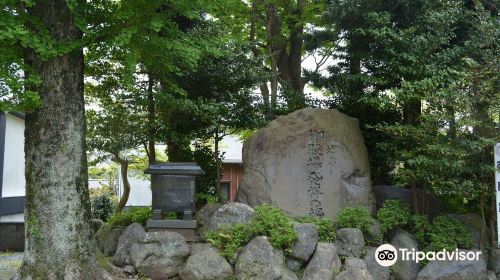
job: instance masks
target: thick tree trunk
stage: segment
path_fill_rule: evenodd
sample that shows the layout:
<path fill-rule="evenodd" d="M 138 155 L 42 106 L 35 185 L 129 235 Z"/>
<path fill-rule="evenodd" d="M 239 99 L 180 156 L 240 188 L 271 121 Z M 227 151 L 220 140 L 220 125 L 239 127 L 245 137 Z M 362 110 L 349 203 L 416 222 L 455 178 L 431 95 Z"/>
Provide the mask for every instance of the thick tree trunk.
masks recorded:
<path fill-rule="evenodd" d="M 25 147 L 26 204 L 25 215 L 26 233 L 24 258 L 17 279 L 102 279 L 103 271 L 97 264 L 94 258 L 96 249 L 91 226 L 90 204 L 88 191 L 85 135 L 86 129 L 83 93 L 83 51 L 79 49 L 67 54 L 43 60 L 28 48 L 25 52 L 25 59 L 35 73 L 40 75 L 42 83 L 37 89 L 43 104 L 33 112 L 26 114 Z M 29 10 L 29 16 L 41 20 L 55 40 L 69 42 L 81 38 L 82 34 L 76 26 L 71 12 L 64 0 L 38 1 Z"/>
<path fill-rule="evenodd" d="M 267 4 L 266 9 L 267 52 L 270 59 L 272 72 L 273 76 L 271 80 L 271 107 L 274 108 L 277 103 L 278 82 L 282 85 L 282 90 L 285 99 L 290 110 L 296 110 L 305 107 L 304 84 L 302 77 L 302 70 L 301 66 L 302 60 L 303 34 L 303 29 L 302 16 L 305 4 L 305 0 L 298 0 L 296 6 L 290 9 L 290 18 L 293 18 L 288 23 L 289 34 L 288 39 L 283 34 L 280 17 L 275 4 Z"/>
<path fill-rule="evenodd" d="M 419 124 L 419 120 L 421 113 L 421 99 L 414 99 L 409 101 L 405 104 L 403 109 L 404 113 L 404 118 L 405 124 L 415 126 Z M 415 182 L 410 184 L 411 194 L 412 192 L 412 197 L 413 209 L 415 214 L 420 214 L 418 203 L 417 190 L 418 184 Z M 409 146 L 408 149 L 412 149 Z"/>
<path fill-rule="evenodd" d="M 303 31 L 304 27 L 302 22 L 302 17 L 305 4 L 305 0 L 297 0 L 297 5 L 293 12 L 292 20 L 289 21 L 289 28 L 290 32 L 289 41 L 289 50 L 287 58 L 288 84 L 293 96 L 292 104 L 288 104 L 296 110 L 306 107 L 306 102 L 304 94 L 304 82 L 302 78 L 302 66 L 301 68 L 302 60 L 303 38 Z M 280 73 L 285 71 L 283 70 L 280 69 Z"/>
<path fill-rule="evenodd" d="M 120 164 L 120 171 L 122 179 L 123 189 L 123 193 L 121 196 L 116 208 L 115 212 L 118 213 L 122 211 L 126 205 L 127 202 L 129 198 L 131 187 L 128 178 L 128 169 L 129 163 L 127 159 L 123 159 L 121 158 L 117 155 L 116 154 L 113 160 L 114 161 Z"/>

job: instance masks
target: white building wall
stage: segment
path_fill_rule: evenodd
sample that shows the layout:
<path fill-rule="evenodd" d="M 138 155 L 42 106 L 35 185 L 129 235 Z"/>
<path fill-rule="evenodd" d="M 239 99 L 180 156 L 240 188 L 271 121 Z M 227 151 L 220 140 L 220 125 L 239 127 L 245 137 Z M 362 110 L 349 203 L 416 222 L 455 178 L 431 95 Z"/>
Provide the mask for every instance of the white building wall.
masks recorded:
<path fill-rule="evenodd" d="M 131 188 L 129 198 L 127 202 L 126 206 L 152 206 L 152 197 L 151 184 L 149 179 L 144 178 L 144 176 L 134 176 L 140 171 L 129 171 L 128 178 Z M 121 171 L 118 179 L 119 181 L 119 190 L 118 194 L 120 198 L 123 191 L 123 186 L 122 182 Z"/>
<path fill-rule="evenodd" d="M 25 164 L 24 149 L 24 120 L 20 118 L 7 113 L 6 116 L 6 134 L 4 156 L 3 184 L 2 187 L 2 197 L 25 196 L 25 179 L 24 168 Z"/>
<path fill-rule="evenodd" d="M 25 168 L 24 143 L 24 133 L 25 123 L 23 119 L 8 113 L 6 115 L 5 142 L 3 164 L 3 177 L 1 197 L 12 197 L 25 196 L 25 176 L 24 172 Z M 24 213 L 18 213 L 16 214 L 1 216 L 0 219 L 0 223 L 11 222 L 24 222 Z"/>
<path fill-rule="evenodd" d="M 15 214 L 2 216 L 0 216 L 0 223 L 20 223 L 24 222 L 24 213 L 19 213 Z"/>

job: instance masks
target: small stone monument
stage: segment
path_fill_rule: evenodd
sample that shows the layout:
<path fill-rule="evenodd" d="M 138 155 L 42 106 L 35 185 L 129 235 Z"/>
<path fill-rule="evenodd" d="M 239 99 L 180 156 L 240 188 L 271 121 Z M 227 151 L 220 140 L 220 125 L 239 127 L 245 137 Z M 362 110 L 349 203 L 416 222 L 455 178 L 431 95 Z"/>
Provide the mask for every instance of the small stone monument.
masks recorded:
<path fill-rule="evenodd" d="M 147 227 L 148 231 L 171 231 L 180 233 L 189 241 L 197 241 L 198 238 L 195 233 L 197 226 L 196 220 L 193 219 L 195 208 L 195 182 L 196 176 L 204 174 L 203 170 L 195 163 L 156 163 L 150 165 L 145 171 L 146 174 L 151 174 L 152 202 L 153 215 L 152 219 L 147 221 Z M 165 220 L 164 215 L 168 213 L 176 213 L 177 217 L 182 217 L 182 219 L 177 219 Z"/>

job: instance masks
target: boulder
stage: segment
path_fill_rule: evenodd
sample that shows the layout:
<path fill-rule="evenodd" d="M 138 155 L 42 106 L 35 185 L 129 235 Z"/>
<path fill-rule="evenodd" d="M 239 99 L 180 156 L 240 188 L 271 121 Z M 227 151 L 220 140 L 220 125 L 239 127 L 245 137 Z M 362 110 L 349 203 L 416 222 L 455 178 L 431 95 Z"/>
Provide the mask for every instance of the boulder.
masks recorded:
<path fill-rule="evenodd" d="M 383 243 L 383 234 L 380 227 L 380 223 L 376 220 L 374 219 L 372 224 L 369 229 L 369 230 L 366 237 L 365 235 L 366 240 L 366 244 L 367 243 L 371 245 L 382 245 Z"/>
<path fill-rule="evenodd" d="M 366 265 L 368 270 L 375 280 L 389 280 L 390 276 L 390 269 L 389 267 L 385 267 L 378 264 L 375 259 L 375 254 L 376 248 L 374 247 L 367 247 L 366 249 L 366 253 L 363 259 L 363 260 Z"/>
<path fill-rule="evenodd" d="M 368 270 L 366 264 L 361 259 L 352 257 L 348 257 L 345 262 L 344 270 L 335 277 L 335 280 L 375 280 L 373 279 L 380 280 L 375 278 L 374 278 Z"/>
<path fill-rule="evenodd" d="M 373 192 L 375 197 L 377 210 L 381 208 L 385 200 L 399 200 L 407 202 L 410 208 L 413 213 L 412 193 L 409 189 L 394 186 L 382 185 L 374 185 L 373 188 Z M 428 207 L 427 212 L 429 216 L 433 217 L 443 212 L 445 209 L 444 205 L 441 200 L 431 193 L 423 193 L 423 189 L 417 189 L 417 199 L 419 203 L 418 205 L 422 205 L 423 201 L 421 200 L 426 199 L 426 204 Z"/>
<path fill-rule="evenodd" d="M 135 223 L 127 227 L 123 233 L 119 238 L 118 246 L 117 247 L 116 252 L 113 258 L 113 264 L 120 267 L 124 267 L 127 264 L 132 264 L 130 257 L 130 252 L 131 246 L 146 234 L 145 231 L 141 224 Z"/>
<path fill-rule="evenodd" d="M 237 259 L 235 266 L 235 275 L 238 280 L 246 280 L 250 279 L 254 280 L 267 279 L 279 279 L 285 274 L 284 255 L 283 251 L 273 248 L 266 236 L 258 236 L 251 240 L 242 250 Z"/>
<path fill-rule="evenodd" d="M 401 256 L 398 255 L 398 258 L 396 262 L 392 267 L 393 273 L 398 280 L 412 280 L 416 277 L 420 270 L 420 265 L 414 261 L 410 260 L 402 260 Z M 409 233 L 403 230 L 399 230 L 394 233 L 390 243 L 399 251 L 400 248 L 404 248 L 410 251 L 413 249 L 417 250 L 418 246 L 417 242 L 413 236 Z"/>
<path fill-rule="evenodd" d="M 303 274 L 302 280 L 331 280 L 335 275 L 339 273 L 342 265 L 339 257 L 337 253 L 337 249 L 334 244 L 330 243 L 318 243 L 315 251 L 310 261 L 306 267 Z"/>
<path fill-rule="evenodd" d="M 134 275 L 138 272 L 134 269 L 136 268 L 132 265 L 125 265 L 123 269 L 124 272 L 129 275 Z"/>
<path fill-rule="evenodd" d="M 447 214 L 447 216 L 455 219 L 462 223 L 469 231 L 471 234 L 473 242 L 473 248 L 481 248 L 480 243 L 481 243 L 481 239 L 482 219 L 480 215 L 473 213 L 469 213 L 465 214 Z M 485 236 L 482 242 L 484 247 L 489 248 L 490 246 L 488 235 L 489 230 L 487 226 L 484 227 L 485 232 L 484 236 Z"/>
<path fill-rule="evenodd" d="M 208 246 L 200 247 L 188 258 L 185 264 L 179 273 L 180 278 L 184 280 L 211 280 L 224 279 L 233 275 L 233 269 L 226 259 L 220 255 L 215 247 L 210 245 Z"/>
<path fill-rule="evenodd" d="M 454 280 L 484 280 L 488 279 L 488 273 L 486 267 L 486 262 L 483 256 L 481 254 L 479 260 L 461 260 L 431 261 L 418 273 L 417 280 L 435 280 L 439 279 Z M 474 251 L 458 250 L 461 252 L 476 252 Z"/>
<path fill-rule="evenodd" d="M 159 279 L 167 279 L 176 275 L 177 275 L 185 260 L 189 256 L 190 250 L 185 238 L 180 233 L 164 231 L 165 232 L 148 232 L 141 238 L 137 242 L 133 243 L 130 249 L 130 254 L 131 260 L 137 271 L 154 280 Z"/>
<path fill-rule="evenodd" d="M 304 262 L 296 259 L 292 257 L 286 257 L 286 264 L 287 268 L 291 270 L 292 271 L 297 272 L 301 269 Z"/>
<path fill-rule="evenodd" d="M 305 262 L 309 260 L 315 249 L 318 241 L 318 233 L 316 225 L 307 223 L 302 224 L 300 223 L 295 223 L 294 227 L 298 234 L 298 237 L 293 246 L 290 256 L 298 260 Z"/>
<path fill-rule="evenodd" d="M 201 237 L 203 237 L 205 233 L 208 229 L 212 215 L 223 205 L 220 203 L 208 203 L 196 212 L 195 217 L 197 221 L 198 225 L 197 234 Z"/>
<path fill-rule="evenodd" d="M 217 209 L 212 216 L 210 220 L 210 229 L 215 230 L 235 224 L 245 224 L 251 221 L 253 217 L 254 210 L 246 204 L 234 202 L 229 202 Z"/>
<path fill-rule="evenodd" d="M 198 225 L 202 226 L 208 224 L 209 224 L 210 220 L 212 216 L 223 204 L 219 203 L 208 203 L 196 212 L 195 217 L 197 221 Z"/>
<path fill-rule="evenodd" d="M 192 243 L 188 245 L 190 245 L 190 249 L 191 255 L 197 254 L 198 253 L 204 250 L 206 250 L 211 248 L 214 246 L 210 243 Z"/>
<path fill-rule="evenodd" d="M 286 268 L 285 267 L 282 277 L 281 276 L 280 280 L 298 280 L 298 278 L 296 274 L 292 271 Z"/>
<path fill-rule="evenodd" d="M 488 269 L 494 272 L 495 274 L 499 274 L 500 272 L 500 249 L 496 248 L 492 248 L 491 252 L 488 259 Z"/>
<path fill-rule="evenodd" d="M 245 172 L 237 194 L 237 200 L 252 207 L 264 203 L 270 203 L 282 209 L 289 214 L 295 216 L 315 215 L 328 217 L 335 220 L 339 211 L 346 206 L 361 206 L 372 212 L 374 207 L 374 199 L 371 191 L 370 172 L 366 147 L 357 120 L 335 110 L 317 109 L 309 108 L 296 111 L 288 115 L 279 117 L 249 137 L 243 145 L 243 161 Z"/>
<path fill-rule="evenodd" d="M 342 228 L 337 231 L 337 238 L 335 244 L 338 249 L 338 254 L 342 256 L 353 257 L 361 257 L 365 245 L 364 238 L 363 234 L 361 230 L 356 228 Z"/>
<path fill-rule="evenodd" d="M 125 229 L 120 227 L 114 227 L 109 224 L 105 224 L 100 227 L 95 236 L 99 250 L 106 256 L 113 256 L 117 249 L 119 241 L 120 236 L 124 233 Z"/>

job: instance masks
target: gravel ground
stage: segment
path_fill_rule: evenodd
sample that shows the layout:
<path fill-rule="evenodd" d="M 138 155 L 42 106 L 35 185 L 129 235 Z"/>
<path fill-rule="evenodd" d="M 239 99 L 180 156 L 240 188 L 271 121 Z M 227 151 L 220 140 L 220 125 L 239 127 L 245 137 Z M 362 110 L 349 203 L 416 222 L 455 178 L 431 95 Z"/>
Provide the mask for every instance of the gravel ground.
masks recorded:
<path fill-rule="evenodd" d="M 7 280 L 15 274 L 16 270 L 20 267 L 22 260 L 23 256 L 23 252 L 0 252 L 0 280 Z"/>

